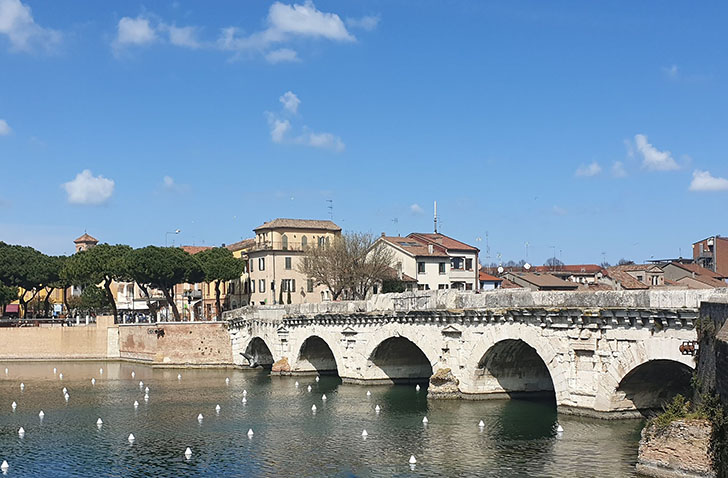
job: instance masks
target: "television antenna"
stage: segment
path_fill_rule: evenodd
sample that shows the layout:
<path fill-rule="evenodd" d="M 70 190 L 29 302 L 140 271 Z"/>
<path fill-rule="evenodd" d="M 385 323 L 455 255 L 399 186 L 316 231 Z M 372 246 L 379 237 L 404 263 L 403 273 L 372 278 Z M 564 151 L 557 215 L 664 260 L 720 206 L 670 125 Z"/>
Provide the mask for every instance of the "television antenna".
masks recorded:
<path fill-rule="evenodd" d="M 398 226 L 398 218 L 394 217 L 391 221 L 394 223 L 397 237 L 399 237 L 400 236 Z"/>
<path fill-rule="evenodd" d="M 326 201 L 328 204 L 327 208 L 328 208 L 330 220 L 333 221 L 333 200 L 331 199 L 327 199 Z"/>

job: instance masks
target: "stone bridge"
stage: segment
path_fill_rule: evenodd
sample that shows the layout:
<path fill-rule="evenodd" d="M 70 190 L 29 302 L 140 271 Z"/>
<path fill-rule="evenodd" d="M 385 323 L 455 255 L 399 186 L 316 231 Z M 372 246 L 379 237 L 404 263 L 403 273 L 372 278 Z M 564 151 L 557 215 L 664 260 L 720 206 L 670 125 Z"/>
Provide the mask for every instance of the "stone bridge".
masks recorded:
<path fill-rule="evenodd" d="M 420 382 L 429 386 L 429 397 L 482 399 L 516 397 L 538 394 L 552 397 L 560 411 L 612 418 L 637 416 L 659 407 L 676 393 L 688 390 L 696 358 L 680 353 L 680 344 L 697 339 L 695 327 L 701 301 L 728 301 L 728 289 L 708 291 L 676 290 L 573 292 L 534 292 L 522 290 L 501 290 L 479 294 L 450 291 L 438 291 L 379 295 L 367 301 L 337 302 L 283 306 L 248 307 L 227 312 L 235 363 L 242 366 L 276 366 L 274 370 L 294 374 L 337 374 L 344 382 L 367 383 Z"/>

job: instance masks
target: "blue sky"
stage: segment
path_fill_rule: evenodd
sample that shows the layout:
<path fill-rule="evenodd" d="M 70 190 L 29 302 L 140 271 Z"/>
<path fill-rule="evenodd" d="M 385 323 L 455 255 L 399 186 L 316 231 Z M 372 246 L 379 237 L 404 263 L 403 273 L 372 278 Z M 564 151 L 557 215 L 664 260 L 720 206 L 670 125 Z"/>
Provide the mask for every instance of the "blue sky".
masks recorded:
<path fill-rule="evenodd" d="M 51 254 L 72 252 L 72 239 L 86 231 L 103 241 L 138 246 L 165 243 L 165 232 L 181 229 L 176 244 L 219 245 L 251 236 L 253 228 L 274 217 L 328 218 L 331 199 L 334 220 L 346 230 L 393 234 L 432 230 L 432 203 L 437 199 L 442 232 L 479 247 L 485 260 L 487 235 L 492 261 L 525 258 L 539 265 L 555 252 L 567 263 L 689 255 L 691 242 L 728 231 L 728 93 L 728 8 L 723 2 L 559 2 L 411 1 L 216 2 L 213 10 L 204 2 L 164 1 L 130 2 L 0 0 L 0 241 L 29 244 Z"/>

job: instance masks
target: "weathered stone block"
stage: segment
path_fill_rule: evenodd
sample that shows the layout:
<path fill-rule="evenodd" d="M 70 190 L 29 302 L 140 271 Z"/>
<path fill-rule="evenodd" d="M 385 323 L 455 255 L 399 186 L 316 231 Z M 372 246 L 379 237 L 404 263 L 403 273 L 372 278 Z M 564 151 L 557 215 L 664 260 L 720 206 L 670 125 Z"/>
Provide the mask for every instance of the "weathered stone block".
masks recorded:
<path fill-rule="evenodd" d="M 643 429 L 639 449 L 637 469 L 640 473 L 657 478 L 690 477 L 700 478 L 715 477 L 709 455 L 709 445 L 712 428 L 708 420 L 680 420 L 672 423 L 664 429 L 659 429 L 656 425 L 652 424 Z"/>

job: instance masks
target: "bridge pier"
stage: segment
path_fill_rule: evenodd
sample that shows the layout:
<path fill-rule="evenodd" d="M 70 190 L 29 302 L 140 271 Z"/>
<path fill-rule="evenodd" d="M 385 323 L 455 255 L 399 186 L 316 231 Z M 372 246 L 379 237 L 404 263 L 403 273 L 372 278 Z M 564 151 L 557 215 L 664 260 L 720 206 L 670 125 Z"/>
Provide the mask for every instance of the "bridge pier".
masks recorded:
<path fill-rule="evenodd" d="M 584 300 L 590 307 L 573 306 L 575 293 L 569 293 L 570 306 L 517 306 L 509 295 L 509 307 L 485 307 L 468 309 L 416 308 L 376 310 L 367 302 L 317 304 L 245 310 L 229 321 L 234 351 L 257 350 L 257 360 L 276 361 L 285 357 L 290 365 L 290 374 L 337 374 L 343 382 L 360 384 L 425 383 L 435 375 L 430 385 L 432 398 L 495 399 L 550 396 L 560 412 L 614 418 L 640 416 L 684 390 L 694 364 L 694 358 L 680 354 L 679 346 L 684 341 L 697 339 L 692 321 L 697 317 L 697 307 L 681 306 L 677 299 L 667 301 L 672 307 L 653 307 L 633 294 L 617 297 L 619 303 L 637 304 L 626 307 L 616 307 L 614 295 L 589 294 Z M 530 293 L 531 304 L 545 298 Z M 265 343 L 271 357 L 265 354 L 261 344 Z M 240 356 L 240 365 L 248 365 L 247 361 Z"/>

